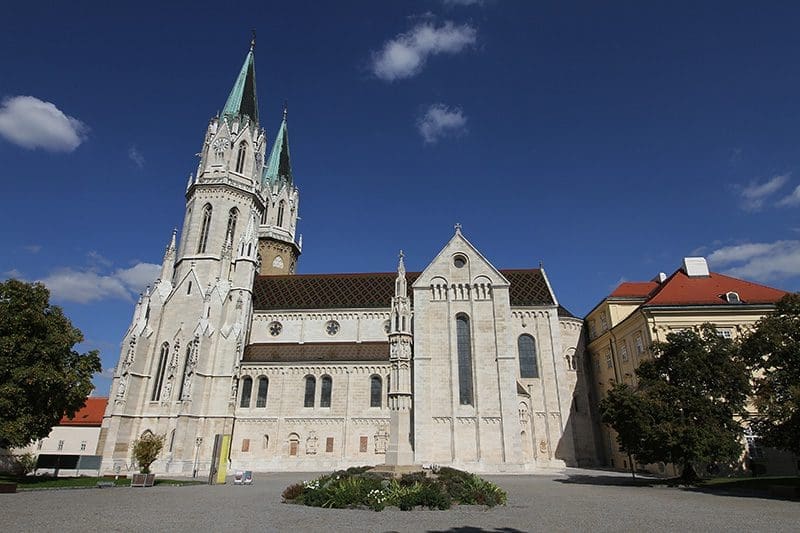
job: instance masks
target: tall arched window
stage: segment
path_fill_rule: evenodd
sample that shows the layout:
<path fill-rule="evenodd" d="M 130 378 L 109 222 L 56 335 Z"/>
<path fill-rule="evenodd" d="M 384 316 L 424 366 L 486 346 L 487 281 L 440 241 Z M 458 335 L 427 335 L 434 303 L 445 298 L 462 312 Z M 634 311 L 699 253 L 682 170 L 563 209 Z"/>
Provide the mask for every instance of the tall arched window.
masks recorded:
<path fill-rule="evenodd" d="M 285 206 L 285 201 L 283 200 L 282 199 L 279 203 L 277 219 L 277 226 L 281 227 L 283 226 L 283 222 Z"/>
<path fill-rule="evenodd" d="M 326 375 L 321 378 L 321 390 L 320 407 L 331 407 L 332 383 L 332 377 Z"/>
<path fill-rule="evenodd" d="M 382 381 L 380 376 L 376 375 L 372 375 L 370 379 L 370 407 L 381 407 L 382 399 Z"/>
<path fill-rule="evenodd" d="M 518 345 L 520 372 L 520 378 L 539 378 L 535 341 L 533 337 L 527 334 L 519 335 L 518 341 Z"/>
<path fill-rule="evenodd" d="M 268 216 L 269 204 L 268 200 L 267 202 L 265 202 L 264 210 L 262 214 L 261 220 L 261 224 L 263 225 L 267 224 Z"/>
<path fill-rule="evenodd" d="M 151 397 L 151 401 L 158 401 L 160 397 L 169 354 L 169 344 L 166 342 L 162 344 L 158 365 L 156 369 L 156 375 L 154 383 L 154 386 Z"/>
<path fill-rule="evenodd" d="M 197 253 L 205 253 L 207 244 L 212 214 L 212 208 L 210 204 L 206 204 L 203 209 L 201 228 L 200 236 L 198 242 Z"/>
<path fill-rule="evenodd" d="M 471 350 L 471 339 L 469 317 L 464 314 L 457 314 L 456 319 L 457 349 L 458 357 L 459 397 L 461 405 L 473 405 L 472 355 Z"/>
<path fill-rule="evenodd" d="M 182 400 L 184 395 L 184 386 L 186 379 L 187 372 L 191 355 L 193 343 L 190 342 L 188 346 L 187 346 L 182 375 L 180 384 L 179 389 L 178 400 Z"/>
<path fill-rule="evenodd" d="M 305 377 L 305 386 L 304 403 L 304 407 L 314 407 L 315 399 L 316 380 L 314 376 L 309 375 Z"/>
<path fill-rule="evenodd" d="M 241 381 L 240 394 L 240 407 L 245 408 L 250 406 L 252 390 L 252 385 L 253 381 L 249 376 L 245 376 Z"/>
<path fill-rule="evenodd" d="M 256 404 L 256 408 L 262 408 L 266 407 L 267 402 L 268 384 L 268 378 L 264 376 L 261 376 L 258 381 L 257 397 Z"/>
<path fill-rule="evenodd" d="M 235 208 L 230 209 L 225 238 L 227 243 L 229 238 L 232 243 L 233 241 L 238 215 L 238 209 L 234 207 Z"/>
<path fill-rule="evenodd" d="M 236 165 L 235 172 L 240 173 L 243 171 L 246 154 L 247 146 L 246 142 L 241 142 L 239 146 Z"/>

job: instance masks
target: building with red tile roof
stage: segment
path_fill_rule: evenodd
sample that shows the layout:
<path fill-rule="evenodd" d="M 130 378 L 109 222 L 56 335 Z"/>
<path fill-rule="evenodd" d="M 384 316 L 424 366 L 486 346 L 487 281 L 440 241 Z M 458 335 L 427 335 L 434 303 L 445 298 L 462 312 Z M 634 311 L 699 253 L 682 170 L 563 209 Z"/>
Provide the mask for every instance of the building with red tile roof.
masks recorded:
<path fill-rule="evenodd" d="M 641 362 L 652 356 L 649 348 L 653 342 L 664 341 L 670 332 L 693 328 L 705 323 L 712 323 L 723 337 L 734 338 L 748 331 L 756 321 L 774 309 L 776 302 L 785 295 L 786 291 L 710 271 L 704 258 L 684 258 L 682 266 L 669 276 L 662 273 L 650 281 L 623 282 L 591 310 L 585 319 L 588 337 L 587 351 L 592 372 L 593 397 L 590 401 L 595 409 L 595 419 L 600 420 L 596 408 L 600 400 L 615 383 L 627 383 L 633 386 L 636 382 L 635 370 Z M 599 430 L 598 454 L 608 466 L 629 469 L 628 456 L 618 450 L 614 433 L 603 425 Z M 784 470 L 783 459 L 776 456 L 767 469 L 775 472 Z"/>

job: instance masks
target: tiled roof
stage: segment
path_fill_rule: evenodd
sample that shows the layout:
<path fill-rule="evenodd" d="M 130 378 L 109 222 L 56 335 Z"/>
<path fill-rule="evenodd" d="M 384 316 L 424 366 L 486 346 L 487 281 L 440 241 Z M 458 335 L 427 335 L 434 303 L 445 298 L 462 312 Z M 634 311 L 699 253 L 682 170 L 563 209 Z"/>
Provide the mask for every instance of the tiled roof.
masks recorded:
<path fill-rule="evenodd" d="M 75 415 L 71 418 L 64 417 L 60 420 L 59 425 L 64 426 L 101 426 L 108 401 L 108 398 L 90 397 L 86 401 L 83 407 L 75 413 Z"/>
<path fill-rule="evenodd" d="M 643 298 L 647 296 L 660 285 L 652 280 L 647 282 L 622 282 L 610 295 L 610 297 L 623 298 Z"/>
<path fill-rule="evenodd" d="M 568 310 L 564 307 L 560 305 L 558 307 L 557 314 L 559 317 L 572 318 L 578 318 Z"/>
<path fill-rule="evenodd" d="M 290 362 L 301 361 L 305 362 L 324 361 L 389 361 L 389 342 L 369 342 L 355 343 L 345 342 L 343 343 L 307 343 L 303 344 L 289 343 L 273 343 L 253 344 L 245 347 L 243 358 L 243 362 Z"/>
<path fill-rule="evenodd" d="M 687 276 L 683 270 L 678 270 L 665 281 L 661 285 L 643 305 L 648 306 L 683 305 L 730 305 L 725 298 L 727 292 L 737 292 L 743 304 L 769 304 L 774 303 L 781 299 L 787 292 L 781 290 L 712 272 L 709 276 L 691 277 Z"/>
<path fill-rule="evenodd" d="M 383 309 L 389 308 L 394 292 L 394 283 L 397 276 L 396 272 L 380 273 L 334 274 L 305 274 L 255 277 L 254 286 L 254 307 L 256 311 L 273 310 L 328 309 L 368 308 Z M 499 271 L 510 281 L 510 300 L 512 306 L 550 305 L 554 303 L 543 275 L 539 269 L 505 270 Z M 420 276 L 420 272 L 409 272 L 406 276 L 409 286 Z"/>

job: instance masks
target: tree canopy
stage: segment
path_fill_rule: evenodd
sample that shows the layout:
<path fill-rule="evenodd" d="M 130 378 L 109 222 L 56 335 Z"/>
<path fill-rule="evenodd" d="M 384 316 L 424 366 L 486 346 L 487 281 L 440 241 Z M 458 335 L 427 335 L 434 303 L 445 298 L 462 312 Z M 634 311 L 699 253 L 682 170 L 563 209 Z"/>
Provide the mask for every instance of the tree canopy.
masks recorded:
<path fill-rule="evenodd" d="M 742 352 L 753 372 L 754 402 L 758 414 L 750 423 L 754 433 L 760 436 L 763 444 L 800 454 L 800 292 L 787 295 L 777 303 L 775 312 L 764 317 L 756 323 L 755 330 L 743 340 Z"/>
<path fill-rule="evenodd" d="M 743 412 L 749 388 L 747 368 L 740 356 L 737 345 L 731 340 L 720 337 L 713 326 L 705 324 L 698 329 L 667 334 L 667 341 L 654 343 L 652 347 L 654 358 L 641 363 L 635 372 L 639 383 L 634 389 L 623 384 L 616 385 L 600 405 L 603 420 L 617 432 L 620 448 L 644 463 L 661 462 L 678 464 L 683 467 L 682 477 L 689 480 L 696 477 L 695 467 L 700 464 L 736 460 L 741 452 L 741 426 L 733 417 Z"/>
<path fill-rule="evenodd" d="M 46 437 L 64 415 L 71 416 L 82 407 L 92 388 L 92 375 L 102 369 L 97 350 L 81 354 L 74 350 L 74 346 L 83 341 L 82 332 L 73 326 L 60 307 L 50 305 L 48 289 L 41 283 L 26 283 L 12 279 L 0 284 L 0 448 L 27 446 L 33 440 Z"/>

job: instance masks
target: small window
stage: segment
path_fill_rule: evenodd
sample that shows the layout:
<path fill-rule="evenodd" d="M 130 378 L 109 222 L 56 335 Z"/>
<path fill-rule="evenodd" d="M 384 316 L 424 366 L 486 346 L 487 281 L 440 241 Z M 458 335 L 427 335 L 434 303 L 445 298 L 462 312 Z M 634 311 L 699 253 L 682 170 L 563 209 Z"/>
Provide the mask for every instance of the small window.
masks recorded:
<path fill-rule="evenodd" d="M 257 397 L 256 404 L 256 408 L 265 408 L 267 404 L 268 384 L 268 378 L 264 376 L 261 376 L 258 381 Z"/>
<path fill-rule="evenodd" d="M 246 408 L 250 407 L 253 380 L 248 375 L 241 380 L 240 408 Z"/>
<path fill-rule="evenodd" d="M 331 407 L 332 383 L 332 377 L 326 375 L 321 378 L 321 388 L 320 407 L 327 408 Z"/>
<path fill-rule="evenodd" d="M 737 304 L 741 303 L 740 295 L 736 292 L 732 291 L 727 293 L 726 294 L 726 299 L 728 303 Z"/>
<path fill-rule="evenodd" d="M 454 255 L 453 262 L 454 266 L 459 269 L 464 267 L 467 263 L 467 258 L 463 255 L 459 254 L 455 256 Z"/>
<path fill-rule="evenodd" d="M 626 343 L 623 341 L 620 346 L 620 352 L 622 360 L 622 361 L 627 362 L 629 359 L 627 347 Z"/>
<path fill-rule="evenodd" d="M 340 324 L 336 321 L 335 320 L 331 320 L 326 323 L 326 332 L 331 336 L 335 335 L 339 332 L 340 328 Z"/>
<path fill-rule="evenodd" d="M 368 446 L 368 437 L 366 436 L 362 436 L 360 437 L 359 446 L 359 452 L 363 453 L 367 452 Z"/>
<path fill-rule="evenodd" d="M 332 437 L 327 437 L 326 440 L 326 453 L 330 453 L 334 451 L 334 438 Z"/>
<path fill-rule="evenodd" d="M 62 451 L 64 446 L 64 440 L 59 440 L 58 443 L 57 447 L 58 451 Z"/>
<path fill-rule="evenodd" d="M 190 295 L 191 293 L 192 285 L 192 281 L 191 280 L 188 282 L 187 289 L 187 293 L 185 294 Z"/>
<path fill-rule="evenodd" d="M 162 344 L 158 365 L 156 369 L 156 373 L 154 385 L 151 397 L 151 401 L 158 401 L 160 398 L 164 377 L 166 370 L 169 352 L 169 344 L 166 342 Z"/>
<path fill-rule="evenodd" d="M 641 335 L 637 334 L 634 341 L 637 354 L 637 355 L 641 355 L 644 351 L 644 347 Z"/>
<path fill-rule="evenodd" d="M 229 240 L 233 243 L 238 215 L 238 209 L 234 207 L 229 212 L 229 216 L 226 231 L 226 238 L 225 236 L 226 244 Z"/>
<path fill-rule="evenodd" d="M 612 355 L 610 351 L 607 351 L 605 356 L 606 358 L 606 365 L 608 369 L 612 369 L 613 365 Z"/>
<path fill-rule="evenodd" d="M 281 200 L 279 203 L 277 218 L 277 226 L 282 227 L 283 225 L 284 214 L 285 208 L 285 201 Z"/>
<path fill-rule="evenodd" d="M 600 313 L 601 332 L 605 332 L 608 328 L 608 322 L 606 313 L 604 311 Z"/>
<path fill-rule="evenodd" d="M 535 341 L 533 337 L 526 334 L 518 336 L 518 349 L 520 372 L 520 378 L 539 378 L 537 361 Z"/>
<path fill-rule="evenodd" d="M 370 379 L 370 407 L 375 407 L 380 408 L 382 401 L 382 382 L 381 377 L 377 375 L 373 375 Z"/>
<path fill-rule="evenodd" d="M 243 439 L 242 442 L 241 451 L 244 452 L 249 452 L 250 446 L 250 439 Z"/>
<path fill-rule="evenodd" d="M 282 330 L 282 325 L 280 322 L 274 321 L 269 325 L 269 331 L 271 336 L 279 336 Z"/>
<path fill-rule="evenodd" d="M 239 146 L 237 157 L 236 168 L 235 172 L 242 173 L 244 166 L 247 149 L 247 145 L 244 141 Z"/>
<path fill-rule="evenodd" d="M 720 337 L 727 339 L 731 339 L 733 335 L 732 329 L 730 328 L 718 328 L 717 331 L 717 335 Z"/>
<path fill-rule="evenodd" d="M 85 441 L 81 441 L 80 449 L 81 451 L 85 451 L 87 446 L 87 442 Z"/>
<path fill-rule="evenodd" d="M 199 236 L 197 253 L 205 253 L 209 234 L 212 212 L 212 208 L 210 204 L 206 204 L 203 209 L 202 218 L 200 237 Z"/>
<path fill-rule="evenodd" d="M 314 407 L 315 399 L 316 380 L 314 376 L 307 375 L 305 379 L 304 407 Z"/>
<path fill-rule="evenodd" d="M 266 450 L 269 448 L 269 435 L 264 434 L 266 435 L 263 436 L 262 443 L 263 449 Z"/>

